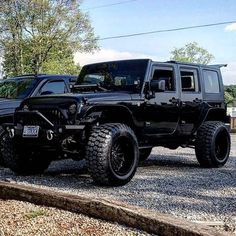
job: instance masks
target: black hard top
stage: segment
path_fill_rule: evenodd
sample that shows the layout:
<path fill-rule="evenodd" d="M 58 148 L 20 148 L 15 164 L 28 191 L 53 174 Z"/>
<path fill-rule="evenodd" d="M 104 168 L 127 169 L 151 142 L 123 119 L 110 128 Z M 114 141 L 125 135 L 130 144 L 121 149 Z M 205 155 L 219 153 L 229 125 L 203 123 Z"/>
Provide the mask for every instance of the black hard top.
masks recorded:
<path fill-rule="evenodd" d="M 194 63 L 188 62 L 184 62 L 172 60 L 163 62 L 159 61 L 154 61 L 151 59 L 146 58 L 142 59 L 140 58 L 138 59 L 128 59 L 120 60 L 106 61 L 94 63 L 89 64 L 85 65 L 85 66 L 101 64 L 106 63 L 124 62 L 135 61 L 145 61 L 153 63 L 169 64 L 169 63 L 182 65 L 197 66 L 212 68 L 218 68 L 225 67 L 228 65 L 226 64 L 219 64 L 209 65 Z"/>

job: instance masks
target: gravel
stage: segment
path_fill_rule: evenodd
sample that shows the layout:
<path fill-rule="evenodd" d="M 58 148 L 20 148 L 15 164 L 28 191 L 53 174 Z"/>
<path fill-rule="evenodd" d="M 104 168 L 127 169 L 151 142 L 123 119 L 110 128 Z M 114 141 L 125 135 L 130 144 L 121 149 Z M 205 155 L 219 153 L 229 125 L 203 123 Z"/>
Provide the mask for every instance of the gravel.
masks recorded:
<path fill-rule="evenodd" d="M 150 234 L 134 229 L 125 227 L 117 224 L 105 222 L 105 221 L 95 219 L 82 215 L 47 207 L 41 207 L 28 203 L 16 201 L 4 201 L 0 200 L 0 236 L 21 236 L 25 235 L 30 236 L 40 236 L 44 235 L 57 236 L 57 235 L 64 236 L 80 236 L 99 236 L 103 235 L 126 236 L 147 236 Z"/>
<path fill-rule="evenodd" d="M 195 222 L 210 223 L 215 223 L 219 225 L 218 229 L 236 233 L 236 135 L 232 135 L 232 147 L 229 161 L 224 167 L 215 169 L 208 169 L 200 168 L 195 156 L 193 149 L 185 148 L 179 148 L 176 150 L 171 150 L 163 148 L 154 148 L 149 159 L 139 167 L 133 180 L 128 184 L 121 187 L 111 188 L 95 186 L 87 172 L 85 161 L 76 162 L 71 160 L 67 160 L 58 162 L 53 162 L 44 175 L 38 176 L 23 177 L 17 176 L 8 169 L 4 168 L 0 169 L 0 180 L 13 182 L 70 193 L 93 198 L 100 198 L 125 202 L 132 205 L 136 205 L 156 211 L 170 214 L 174 216 Z"/>

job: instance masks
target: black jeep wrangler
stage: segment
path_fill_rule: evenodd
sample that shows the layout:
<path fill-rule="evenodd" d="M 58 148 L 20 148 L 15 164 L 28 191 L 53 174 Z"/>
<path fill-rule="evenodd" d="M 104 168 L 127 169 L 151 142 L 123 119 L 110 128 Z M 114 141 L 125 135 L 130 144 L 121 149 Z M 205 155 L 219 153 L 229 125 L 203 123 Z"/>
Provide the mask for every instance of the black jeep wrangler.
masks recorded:
<path fill-rule="evenodd" d="M 12 170 L 19 174 L 34 174 L 43 172 L 49 165 L 52 160 L 63 158 L 83 159 L 87 160 L 89 172 L 96 183 L 103 185 L 123 185 L 130 181 L 135 173 L 139 160 L 143 161 L 148 157 L 153 147 L 162 146 L 172 149 L 180 147 L 195 147 L 196 155 L 198 161 L 202 167 L 219 167 L 224 165 L 228 159 L 230 150 L 229 119 L 226 114 L 226 105 L 224 101 L 224 91 L 220 69 L 221 65 L 215 65 L 209 66 L 171 61 L 162 63 L 146 59 L 126 60 L 92 64 L 83 67 L 74 88 L 74 92 L 70 94 L 58 95 L 51 95 L 25 99 L 16 111 L 14 117 L 14 124 L 4 124 L 5 133 L 1 143 L 4 161 Z"/>

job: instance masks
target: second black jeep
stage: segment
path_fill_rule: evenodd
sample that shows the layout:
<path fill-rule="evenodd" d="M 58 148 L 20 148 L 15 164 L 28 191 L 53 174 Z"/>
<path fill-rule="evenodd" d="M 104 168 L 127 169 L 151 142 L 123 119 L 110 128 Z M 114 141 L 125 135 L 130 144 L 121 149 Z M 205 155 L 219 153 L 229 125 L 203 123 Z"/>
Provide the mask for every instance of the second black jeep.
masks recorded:
<path fill-rule="evenodd" d="M 61 158 L 86 159 L 88 164 L 89 172 L 96 183 L 104 185 L 123 185 L 130 181 L 135 173 L 139 160 L 143 161 L 148 157 L 153 147 L 162 146 L 172 149 L 180 147 L 195 147 L 197 159 L 202 167 L 221 167 L 227 162 L 230 150 L 229 119 L 226 114 L 226 105 L 224 101 L 224 91 L 220 69 L 221 65 L 214 65 L 210 66 L 170 61 L 161 63 L 145 59 L 106 62 L 88 65 L 83 67 L 75 86 L 73 94 L 53 95 L 30 98 L 23 101 L 14 116 L 14 124 L 4 124 L 5 134 L 1 142 L 1 147 L 5 163 L 14 171 L 19 174 L 32 174 L 44 172 L 52 160 Z"/>

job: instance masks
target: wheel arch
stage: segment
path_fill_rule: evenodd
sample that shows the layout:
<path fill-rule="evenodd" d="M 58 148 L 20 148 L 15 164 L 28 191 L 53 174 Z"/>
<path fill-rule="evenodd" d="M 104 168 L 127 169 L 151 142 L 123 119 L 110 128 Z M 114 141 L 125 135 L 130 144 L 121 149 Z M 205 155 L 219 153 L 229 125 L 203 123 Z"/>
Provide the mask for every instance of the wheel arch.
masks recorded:
<path fill-rule="evenodd" d="M 204 121 L 222 121 L 224 124 L 226 121 L 226 113 L 225 109 L 221 108 L 210 108 L 207 113 L 205 118 Z"/>
<path fill-rule="evenodd" d="M 202 110 L 199 117 L 197 122 L 195 123 L 195 127 L 192 132 L 193 135 L 200 127 L 204 122 L 209 121 L 220 121 L 224 123 L 227 123 L 228 121 L 225 109 L 224 108 L 214 107 L 209 107 L 209 105 L 208 104 L 204 104 L 201 109 L 203 109 Z"/>
<path fill-rule="evenodd" d="M 96 106 L 92 106 L 87 109 L 86 110 L 83 115 L 82 122 L 86 122 L 87 124 L 86 120 L 90 122 L 91 123 L 97 123 L 95 122 L 104 123 L 122 123 L 127 125 L 132 128 L 136 127 L 135 126 L 135 123 L 133 115 L 129 108 L 123 105 L 94 105 Z"/>

